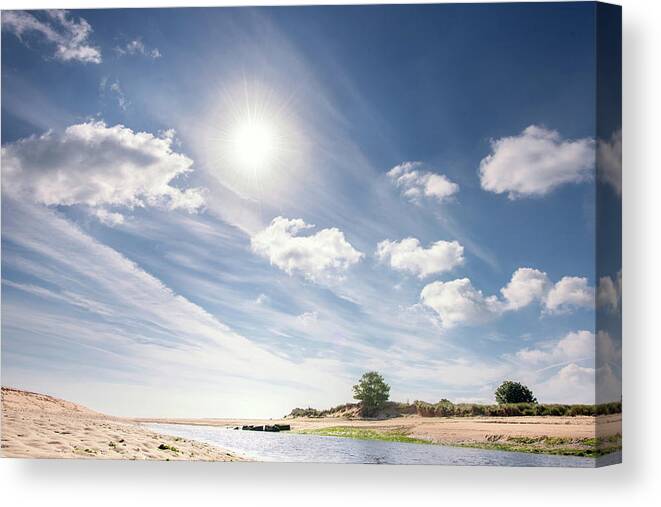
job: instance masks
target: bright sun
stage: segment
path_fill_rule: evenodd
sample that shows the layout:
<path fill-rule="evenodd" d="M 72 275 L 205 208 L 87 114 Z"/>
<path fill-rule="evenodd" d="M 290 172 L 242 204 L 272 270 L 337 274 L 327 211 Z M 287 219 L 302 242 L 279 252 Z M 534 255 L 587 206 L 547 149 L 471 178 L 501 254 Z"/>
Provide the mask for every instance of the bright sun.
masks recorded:
<path fill-rule="evenodd" d="M 233 158 L 242 166 L 254 170 L 261 170 L 269 166 L 273 161 L 277 146 L 277 133 L 271 124 L 267 121 L 263 119 L 248 119 L 239 123 L 235 129 L 231 138 L 231 143 L 233 154 Z"/>
<path fill-rule="evenodd" d="M 270 190 L 285 184 L 288 176 L 301 167 L 301 160 L 305 143 L 300 133 L 292 107 L 292 97 L 281 98 L 273 89 L 252 81 L 242 81 L 231 88 L 220 90 L 217 106 L 210 107 L 210 115 L 207 121 L 205 131 L 211 134 L 208 145 L 219 175 L 225 185 L 237 190 L 241 195 L 254 196 L 255 192 Z"/>

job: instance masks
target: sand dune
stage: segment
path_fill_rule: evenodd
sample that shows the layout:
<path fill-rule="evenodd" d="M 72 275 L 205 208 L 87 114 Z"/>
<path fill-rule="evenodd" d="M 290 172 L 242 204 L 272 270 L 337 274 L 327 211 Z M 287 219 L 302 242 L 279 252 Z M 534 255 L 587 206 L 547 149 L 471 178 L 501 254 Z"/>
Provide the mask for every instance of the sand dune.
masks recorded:
<path fill-rule="evenodd" d="M 242 459 L 219 448 L 201 443 L 163 435 L 144 429 L 133 421 L 104 415 L 74 403 L 41 394 L 2 387 L 1 457 L 40 458 L 144 459 L 157 460 L 183 460 L 236 461 Z"/>

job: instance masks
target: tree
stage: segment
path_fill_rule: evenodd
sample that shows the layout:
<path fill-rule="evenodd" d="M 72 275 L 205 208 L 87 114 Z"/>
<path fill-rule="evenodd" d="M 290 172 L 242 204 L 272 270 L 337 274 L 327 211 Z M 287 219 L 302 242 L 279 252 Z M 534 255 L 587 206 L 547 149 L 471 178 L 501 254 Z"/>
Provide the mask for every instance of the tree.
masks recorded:
<path fill-rule="evenodd" d="M 384 378 L 377 372 L 374 371 L 365 373 L 357 384 L 353 386 L 354 398 L 361 402 L 361 413 L 365 416 L 376 415 L 384 406 L 389 397 L 390 386 L 384 382 Z"/>
<path fill-rule="evenodd" d="M 498 404 L 515 403 L 538 403 L 532 392 L 527 386 L 517 382 L 507 380 L 502 383 L 495 392 L 495 397 Z"/>

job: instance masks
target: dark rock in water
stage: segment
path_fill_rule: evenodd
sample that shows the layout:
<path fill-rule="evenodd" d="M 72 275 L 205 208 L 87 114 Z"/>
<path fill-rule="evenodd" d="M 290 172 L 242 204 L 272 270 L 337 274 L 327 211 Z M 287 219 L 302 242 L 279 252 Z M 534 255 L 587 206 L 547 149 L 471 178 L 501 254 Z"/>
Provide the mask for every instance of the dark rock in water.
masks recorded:
<path fill-rule="evenodd" d="M 264 431 L 265 426 L 261 425 L 256 426 L 254 425 L 244 425 L 243 427 L 242 425 L 242 430 L 253 431 Z"/>
<path fill-rule="evenodd" d="M 287 431 L 291 429 L 290 425 L 275 424 L 277 425 L 245 425 L 241 427 L 242 430 L 251 431 L 259 431 L 272 432 Z M 235 429 L 239 429 L 238 427 Z"/>

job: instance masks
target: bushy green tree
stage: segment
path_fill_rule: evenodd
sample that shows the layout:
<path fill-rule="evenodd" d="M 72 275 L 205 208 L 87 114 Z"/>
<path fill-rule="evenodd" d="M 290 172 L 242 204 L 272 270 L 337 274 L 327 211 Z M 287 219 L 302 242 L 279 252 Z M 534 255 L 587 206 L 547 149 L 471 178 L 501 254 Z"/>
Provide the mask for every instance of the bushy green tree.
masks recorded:
<path fill-rule="evenodd" d="M 519 403 L 538 403 L 532 392 L 529 388 L 521 383 L 507 380 L 502 383 L 495 392 L 495 397 L 498 404 Z"/>
<path fill-rule="evenodd" d="M 377 372 L 373 371 L 365 373 L 357 384 L 353 386 L 354 398 L 361 402 L 361 411 L 362 415 L 367 416 L 376 415 L 384 406 L 389 397 L 390 386 L 384 382 L 384 378 Z"/>

